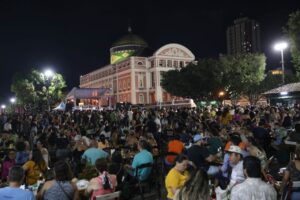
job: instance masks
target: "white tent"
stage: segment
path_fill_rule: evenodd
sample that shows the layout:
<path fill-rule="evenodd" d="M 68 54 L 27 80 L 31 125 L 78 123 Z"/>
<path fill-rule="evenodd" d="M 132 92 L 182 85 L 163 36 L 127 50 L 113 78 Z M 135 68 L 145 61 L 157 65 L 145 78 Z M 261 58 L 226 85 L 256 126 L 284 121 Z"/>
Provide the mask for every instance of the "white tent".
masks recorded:
<path fill-rule="evenodd" d="M 66 105 L 64 102 L 61 102 L 57 107 L 52 110 L 56 110 L 65 111 Z"/>

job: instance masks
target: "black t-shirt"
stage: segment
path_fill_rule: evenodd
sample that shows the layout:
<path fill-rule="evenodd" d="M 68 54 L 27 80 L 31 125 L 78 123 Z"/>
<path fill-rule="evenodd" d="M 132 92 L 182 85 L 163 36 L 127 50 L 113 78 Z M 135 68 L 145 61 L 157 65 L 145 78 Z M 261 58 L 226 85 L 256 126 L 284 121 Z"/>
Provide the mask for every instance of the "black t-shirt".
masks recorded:
<path fill-rule="evenodd" d="M 209 165 L 206 159 L 209 155 L 209 152 L 207 148 L 205 147 L 200 146 L 196 145 L 194 145 L 187 150 L 187 155 L 190 161 L 192 161 L 196 166 L 196 167 L 204 169 L 207 171 L 209 167 Z"/>

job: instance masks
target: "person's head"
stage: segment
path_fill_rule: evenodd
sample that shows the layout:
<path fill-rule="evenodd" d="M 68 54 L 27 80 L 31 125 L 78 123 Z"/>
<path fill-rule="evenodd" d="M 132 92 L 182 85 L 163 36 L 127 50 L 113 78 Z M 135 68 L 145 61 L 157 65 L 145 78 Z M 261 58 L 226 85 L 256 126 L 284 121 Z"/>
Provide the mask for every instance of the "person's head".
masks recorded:
<path fill-rule="evenodd" d="M 206 143 L 206 140 L 207 138 L 199 134 L 195 134 L 197 135 L 194 135 L 193 140 L 194 144 L 198 145 L 202 145 Z"/>
<path fill-rule="evenodd" d="M 102 159 L 97 159 L 95 163 L 96 168 L 100 175 L 100 177 L 102 180 L 103 188 L 106 189 L 111 189 L 114 187 L 111 185 L 111 181 L 110 183 L 108 174 L 107 170 L 108 172 L 108 167 L 107 160 L 104 158 L 100 158 Z"/>
<path fill-rule="evenodd" d="M 41 151 L 38 149 L 34 149 L 32 152 L 32 162 L 33 160 L 36 164 L 40 165 L 44 163 L 45 163 L 45 162 L 42 155 Z"/>
<path fill-rule="evenodd" d="M 123 164 L 123 159 L 120 151 L 115 151 L 112 155 L 112 162 L 121 164 L 122 162 Z"/>
<path fill-rule="evenodd" d="M 90 148 L 98 148 L 98 144 L 96 140 L 91 140 L 90 144 Z"/>
<path fill-rule="evenodd" d="M 100 142 L 105 144 L 105 135 L 103 134 L 101 134 L 99 138 Z"/>
<path fill-rule="evenodd" d="M 147 149 L 148 145 L 147 141 L 142 139 L 141 138 L 138 142 L 138 147 L 139 151 L 141 151 L 145 149 Z"/>
<path fill-rule="evenodd" d="M 108 167 L 107 160 L 104 158 L 100 158 L 96 160 L 95 165 L 96 168 L 99 173 L 104 173 L 102 172 L 107 171 Z"/>
<path fill-rule="evenodd" d="M 233 166 L 234 165 L 238 164 L 241 159 L 242 159 L 242 154 L 241 156 L 242 151 L 240 147 L 239 146 L 231 145 L 228 151 L 230 155 L 230 162 Z"/>
<path fill-rule="evenodd" d="M 208 177 L 206 172 L 201 169 L 199 169 L 194 171 L 193 171 L 188 180 L 187 180 L 182 188 L 179 193 L 179 199 L 192 199 L 203 200 L 210 199 L 209 188 L 208 181 Z"/>
<path fill-rule="evenodd" d="M 25 150 L 26 148 L 26 144 L 22 141 L 20 141 L 16 143 L 16 150 L 20 152 Z"/>
<path fill-rule="evenodd" d="M 59 161 L 58 161 L 54 164 L 54 168 L 55 178 L 57 181 L 69 181 L 71 180 L 73 175 L 72 176 L 72 172 L 69 165 L 66 161 L 62 160 Z"/>
<path fill-rule="evenodd" d="M 230 140 L 233 144 L 234 145 L 238 146 L 242 140 L 241 139 L 239 134 L 238 133 L 234 133 L 230 136 Z"/>
<path fill-rule="evenodd" d="M 11 149 L 10 151 L 9 149 L 7 156 L 8 160 L 15 160 L 16 156 L 16 154 L 15 150 Z"/>
<path fill-rule="evenodd" d="M 300 145 L 297 145 L 295 151 L 295 156 L 296 158 L 294 159 L 299 160 L 300 160 Z"/>
<path fill-rule="evenodd" d="M 295 125 L 295 131 L 296 133 L 300 133 L 300 124 L 298 123 L 296 124 Z"/>
<path fill-rule="evenodd" d="M 189 161 L 187 156 L 183 154 L 179 154 L 176 158 L 174 162 L 175 162 L 175 167 L 178 171 L 183 172 L 187 169 L 188 165 L 188 163 Z"/>
<path fill-rule="evenodd" d="M 13 182 L 19 184 L 17 185 L 21 185 L 24 179 L 25 175 L 25 173 L 22 167 L 20 166 L 14 166 L 10 168 L 8 176 L 8 180 L 10 183 Z"/>
<path fill-rule="evenodd" d="M 243 163 L 244 174 L 248 177 L 251 178 L 260 178 L 261 176 L 261 162 L 257 157 L 253 156 L 248 156 L 244 158 Z"/>
<path fill-rule="evenodd" d="M 42 141 L 38 140 L 40 141 L 37 141 L 37 145 L 36 143 L 38 149 L 42 149 L 44 147 L 44 143 L 43 145 Z"/>

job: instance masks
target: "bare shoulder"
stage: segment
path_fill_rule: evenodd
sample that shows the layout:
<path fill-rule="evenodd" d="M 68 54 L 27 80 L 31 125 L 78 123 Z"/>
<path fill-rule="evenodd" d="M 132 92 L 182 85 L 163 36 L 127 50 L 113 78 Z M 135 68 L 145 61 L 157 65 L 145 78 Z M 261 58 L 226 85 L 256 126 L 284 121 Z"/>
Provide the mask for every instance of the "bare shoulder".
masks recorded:
<path fill-rule="evenodd" d="M 46 181 L 43 186 L 44 189 L 46 190 L 53 186 L 54 182 L 54 180 L 50 180 L 52 181 Z"/>

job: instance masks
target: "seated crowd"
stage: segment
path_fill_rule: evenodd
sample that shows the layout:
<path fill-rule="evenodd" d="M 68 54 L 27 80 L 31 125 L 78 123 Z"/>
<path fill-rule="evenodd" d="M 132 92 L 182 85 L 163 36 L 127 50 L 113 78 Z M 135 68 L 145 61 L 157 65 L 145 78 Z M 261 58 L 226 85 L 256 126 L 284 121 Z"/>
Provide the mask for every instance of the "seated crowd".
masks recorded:
<path fill-rule="evenodd" d="M 300 189 L 296 185 L 300 180 L 300 146 L 297 146 L 300 133 L 300 110 L 298 106 L 292 108 L 274 107 L 241 107 L 235 106 L 213 108 L 209 107 L 201 109 L 179 108 L 148 109 L 101 111 L 48 112 L 37 114 L 28 113 L 18 114 L 11 114 L 1 113 L 0 118 L 0 141 L 1 179 L 0 199 L 33 199 L 93 199 L 97 196 L 121 191 L 121 199 L 129 199 L 146 191 L 141 184 L 151 181 L 150 187 L 156 184 L 159 189 L 161 184 L 165 184 L 166 198 L 179 200 L 198 199 L 276 199 L 280 196 L 285 199 L 299 199 Z"/>

